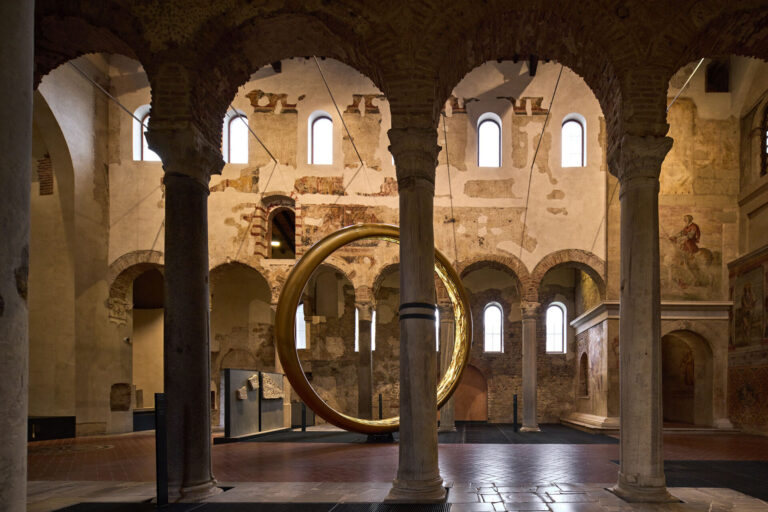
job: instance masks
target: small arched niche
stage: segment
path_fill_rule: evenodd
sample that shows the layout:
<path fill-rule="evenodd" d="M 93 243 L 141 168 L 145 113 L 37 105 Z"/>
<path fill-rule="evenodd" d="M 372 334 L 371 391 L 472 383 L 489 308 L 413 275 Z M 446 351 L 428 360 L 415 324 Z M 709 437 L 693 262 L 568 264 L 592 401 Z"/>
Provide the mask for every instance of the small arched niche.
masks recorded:
<path fill-rule="evenodd" d="M 703 426 L 711 426 L 713 422 L 713 354 L 708 342 L 701 336 L 690 331 L 681 330 L 672 332 L 662 337 L 662 383 L 663 417 L 667 425 L 681 424 Z"/>

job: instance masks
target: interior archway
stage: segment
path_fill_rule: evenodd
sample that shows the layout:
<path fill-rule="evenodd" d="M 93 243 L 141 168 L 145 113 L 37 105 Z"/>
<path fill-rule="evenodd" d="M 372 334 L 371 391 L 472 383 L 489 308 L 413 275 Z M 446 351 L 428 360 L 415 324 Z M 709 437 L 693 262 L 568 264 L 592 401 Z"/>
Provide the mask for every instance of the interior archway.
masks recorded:
<path fill-rule="evenodd" d="M 704 338 L 693 332 L 680 330 L 672 332 L 662 337 L 662 376 L 663 416 L 665 424 L 669 426 L 680 425 L 712 426 L 713 421 L 713 356 L 710 346 Z"/>

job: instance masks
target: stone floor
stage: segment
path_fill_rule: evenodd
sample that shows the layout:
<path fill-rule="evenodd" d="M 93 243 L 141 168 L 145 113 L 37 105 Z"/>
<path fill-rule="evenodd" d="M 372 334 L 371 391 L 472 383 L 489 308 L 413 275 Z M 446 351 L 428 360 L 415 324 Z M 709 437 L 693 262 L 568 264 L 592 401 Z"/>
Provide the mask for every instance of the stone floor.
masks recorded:
<path fill-rule="evenodd" d="M 546 511 L 555 512 L 630 512 L 659 511 L 670 512 L 719 511 L 768 512 L 768 503 L 728 489 L 716 488 L 673 488 L 669 491 L 682 502 L 664 505 L 628 504 L 605 489 L 609 484 L 580 484 L 544 483 L 525 485 L 512 485 L 504 483 L 480 482 L 476 483 L 451 483 L 447 507 L 424 507 L 424 510 L 446 510 L 452 512 Z M 422 507 L 410 506 L 380 508 L 376 505 L 384 499 L 389 489 L 389 483 L 342 483 L 315 482 L 311 483 L 222 483 L 232 488 L 202 504 L 189 504 L 177 507 L 172 510 L 205 512 L 247 510 L 271 512 L 310 511 L 342 512 L 387 510 L 391 512 L 406 511 L 420 511 Z M 152 510 L 149 502 L 155 495 L 152 483 L 67 482 L 30 482 L 28 512 L 48 512 L 57 510 L 130 512 Z"/>
<path fill-rule="evenodd" d="M 455 482 L 450 493 L 451 511 L 514 510 L 589 511 L 644 510 L 624 503 L 603 489 L 616 479 L 619 448 L 616 444 L 444 444 L 439 447 L 441 473 L 446 482 Z M 329 510 L 339 503 L 376 503 L 385 497 L 396 471 L 397 444 L 387 444 L 278 442 L 213 445 L 213 470 L 222 486 L 233 487 L 205 506 L 238 502 L 300 502 L 308 505 L 294 510 Z M 29 511 L 47 512 L 79 503 L 113 502 L 142 503 L 142 508 L 122 508 L 118 510 L 146 510 L 146 501 L 154 496 L 154 440 L 152 432 L 130 434 L 36 442 L 29 444 Z M 674 494 L 685 503 L 665 506 L 658 510 L 768 510 L 765 500 L 768 493 L 768 438 L 734 433 L 690 434 L 673 433 L 664 435 L 664 452 L 668 481 Z M 238 510 L 279 510 L 263 504 L 259 507 Z M 113 510 L 94 503 L 93 508 L 74 510 Z M 727 489 L 737 487 L 753 497 Z M 201 508 L 205 511 L 236 509 L 226 508 Z M 346 506 L 333 511 L 353 510 Z M 324 503 L 310 508 L 308 503 Z"/>

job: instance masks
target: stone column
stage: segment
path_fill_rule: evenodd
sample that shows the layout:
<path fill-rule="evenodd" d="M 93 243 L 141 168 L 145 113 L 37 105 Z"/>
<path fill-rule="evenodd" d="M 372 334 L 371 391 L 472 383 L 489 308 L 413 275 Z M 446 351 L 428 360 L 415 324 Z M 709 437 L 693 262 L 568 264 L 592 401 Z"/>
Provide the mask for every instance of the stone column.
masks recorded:
<path fill-rule="evenodd" d="M 400 431 L 398 472 L 387 500 L 414 503 L 443 501 L 446 495 L 438 465 L 436 389 L 435 310 L 433 207 L 435 173 L 438 150 L 436 129 L 390 128 L 390 151 L 395 157 L 399 192 L 400 238 Z M 393 115 L 393 126 L 397 125 Z"/>
<path fill-rule="evenodd" d="M 3 240 L 0 246 L 0 355 L 0 373 L 2 380 L 0 387 L 0 457 L 0 510 L 16 512 L 26 511 L 28 368 L 28 327 L 27 290 L 30 217 L 30 173 L 32 126 L 34 3 L 22 1 L 0 2 L 0 35 L 2 42 L 0 49 L 0 120 L 4 133 L 0 140 L 0 230 Z"/>
<path fill-rule="evenodd" d="M 522 376 L 523 398 L 523 416 L 521 432 L 540 432 L 537 420 L 537 343 L 536 328 L 539 303 L 535 302 L 521 302 L 522 316 Z"/>
<path fill-rule="evenodd" d="M 439 330 L 440 342 L 440 377 L 442 378 L 450 363 L 453 355 L 454 331 L 454 324 L 453 313 L 451 305 L 439 305 L 440 317 L 440 326 Z M 452 396 L 443 406 L 440 410 L 440 419 L 439 432 L 449 432 L 456 431 L 454 400 Z"/>
<path fill-rule="evenodd" d="M 220 156 L 199 147 L 193 135 L 170 130 L 157 132 L 151 127 L 147 136 L 150 147 L 162 157 L 165 174 L 165 285 L 164 334 L 164 388 L 167 400 L 169 498 L 175 501 L 199 501 L 221 491 L 216 485 L 211 466 L 209 304 L 209 275 L 207 213 L 208 183 L 211 174 L 221 170 Z"/>
<path fill-rule="evenodd" d="M 358 311 L 358 362 L 357 366 L 358 384 L 358 417 L 365 419 L 373 419 L 372 404 L 373 386 L 372 363 L 372 349 L 371 330 L 372 314 L 373 308 L 371 302 L 362 302 L 355 305 Z"/>
<path fill-rule="evenodd" d="M 627 501 L 640 502 L 663 502 L 672 499 L 666 489 L 663 464 L 662 441 L 660 298 L 658 200 L 660 167 L 672 144 L 672 139 L 665 137 L 644 137 L 625 135 L 611 161 L 612 170 L 618 174 L 620 182 L 621 222 L 621 296 L 619 337 L 620 371 L 620 470 L 614 492 Z"/>

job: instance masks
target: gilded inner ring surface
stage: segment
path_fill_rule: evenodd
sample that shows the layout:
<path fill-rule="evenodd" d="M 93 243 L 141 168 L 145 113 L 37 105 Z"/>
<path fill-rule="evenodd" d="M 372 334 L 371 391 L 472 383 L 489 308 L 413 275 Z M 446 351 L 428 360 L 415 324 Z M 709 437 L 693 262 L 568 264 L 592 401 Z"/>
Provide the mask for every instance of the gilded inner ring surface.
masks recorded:
<path fill-rule="evenodd" d="M 325 237 L 310 248 L 291 271 L 283 287 L 277 306 L 275 329 L 278 355 L 288 380 L 301 398 L 314 412 L 330 423 L 347 430 L 370 434 L 393 432 L 399 428 L 399 416 L 376 420 L 362 419 L 339 412 L 326 403 L 314 390 L 303 372 L 295 345 L 295 315 L 303 290 L 313 271 L 334 251 L 354 241 L 374 238 L 399 243 L 399 227 L 385 224 L 359 224 L 343 228 Z M 455 325 L 453 353 L 450 365 L 437 386 L 437 403 L 439 408 L 448 400 L 457 387 L 459 379 L 467 362 L 472 339 L 472 328 L 469 299 L 457 273 L 445 256 L 436 248 L 435 270 L 445 286 L 452 304 Z"/>

